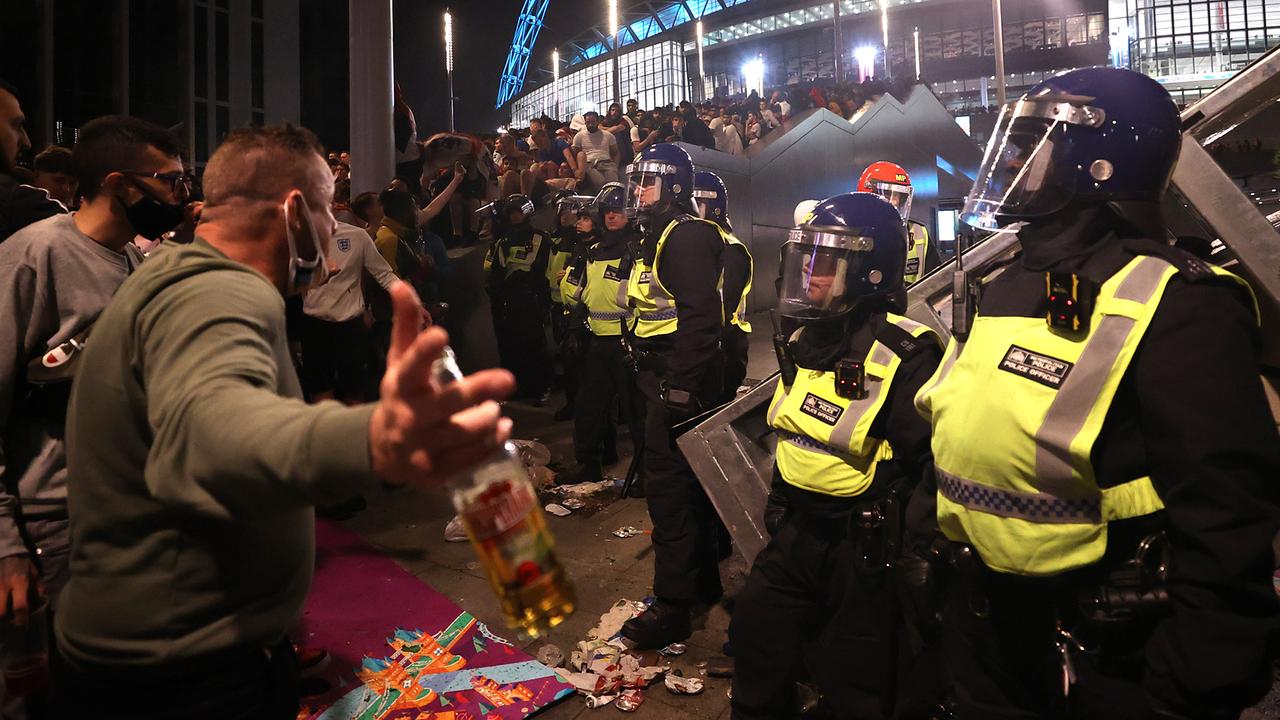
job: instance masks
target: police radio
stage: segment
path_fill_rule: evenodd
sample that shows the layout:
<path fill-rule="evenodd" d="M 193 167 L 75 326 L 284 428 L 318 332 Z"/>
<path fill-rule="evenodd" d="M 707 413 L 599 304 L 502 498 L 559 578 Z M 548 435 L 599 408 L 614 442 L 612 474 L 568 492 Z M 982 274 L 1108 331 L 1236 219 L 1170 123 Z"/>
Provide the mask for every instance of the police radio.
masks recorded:
<path fill-rule="evenodd" d="M 794 383 L 797 373 L 797 366 L 792 358 L 787 339 L 782 330 L 776 314 L 772 309 L 769 312 L 774 330 L 773 344 L 779 367 L 780 375 L 784 386 L 790 386 Z"/>
<path fill-rule="evenodd" d="M 962 257 L 964 250 L 961 246 L 958 236 L 956 243 L 956 269 L 953 273 L 952 282 L 952 295 L 951 312 L 952 318 L 951 333 L 962 342 L 966 340 L 971 328 L 973 317 L 976 311 L 976 300 L 974 290 L 968 274 L 964 269 Z"/>

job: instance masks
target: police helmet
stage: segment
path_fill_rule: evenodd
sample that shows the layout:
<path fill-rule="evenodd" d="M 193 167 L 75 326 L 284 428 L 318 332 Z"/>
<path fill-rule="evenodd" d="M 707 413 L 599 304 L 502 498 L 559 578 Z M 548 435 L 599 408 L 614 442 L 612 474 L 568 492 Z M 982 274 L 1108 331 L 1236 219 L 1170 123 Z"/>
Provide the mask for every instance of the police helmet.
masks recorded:
<path fill-rule="evenodd" d="M 817 204 L 801 224 L 794 228 L 781 251 L 778 313 L 797 320 L 815 320 L 839 316 L 852 310 L 859 302 L 879 298 L 890 298 L 902 288 L 907 246 L 906 227 L 893 205 L 878 195 L 858 192 L 836 195 Z"/>
<path fill-rule="evenodd" d="M 1074 201 L 1116 202 L 1159 202 L 1165 193 L 1180 146 L 1180 117 L 1168 93 L 1157 81 L 1139 73 L 1117 68 L 1089 68 L 1069 71 L 1045 80 L 1002 109 L 984 155 L 983 162 L 961 215 L 964 222 L 989 231 L 1012 223 L 1055 214 Z"/>
<path fill-rule="evenodd" d="M 626 214 L 627 190 L 625 184 L 618 182 L 610 182 L 603 185 L 593 202 L 597 215 L 596 220 L 603 226 L 605 212 L 612 211 Z"/>
<path fill-rule="evenodd" d="M 729 226 L 727 211 L 727 190 L 723 181 L 715 172 L 705 171 L 696 171 L 694 177 L 693 202 L 698 215 L 705 219 L 711 220 L 725 227 Z"/>
<path fill-rule="evenodd" d="M 526 195 L 517 193 L 508 196 L 504 209 L 508 214 L 512 211 L 518 210 L 527 216 L 532 215 L 535 209 L 534 204 L 530 198 Z"/>
<path fill-rule="evenodd" d="M 693 188 L 693 163 L 687 152 L 674 144 L 661 143 L 649 146 L 636 155 L 633 161 L 627 168 L 628 181 L 626 210 L 629 217 L 638 217 L 665 212 L 675 209 L 688 210 Z"/>

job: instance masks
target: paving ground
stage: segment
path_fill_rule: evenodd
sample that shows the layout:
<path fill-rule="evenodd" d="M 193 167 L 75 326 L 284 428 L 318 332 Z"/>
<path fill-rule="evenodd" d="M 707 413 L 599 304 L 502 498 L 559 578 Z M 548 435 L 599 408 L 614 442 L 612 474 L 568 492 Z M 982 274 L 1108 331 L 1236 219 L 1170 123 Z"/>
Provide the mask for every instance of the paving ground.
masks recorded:
<path fill-rule="evenodd" d="M 531 656 L 545 643 L 554 643 L 567 653 L 618 599 L 640 600 L 651 592 L 653 554 L 647 535 L 618 540 L 611 532 L 623 526 L 651 528 L 643 500 L 619 499 L 613 493 L 597 496 L 599 509 L 591 507 L 566 517 L 547 517 L 563 560 L 576 586 L 579 610 L 547 638 L 522 643 Z M 368 496 L 369 508 L 345 523 L 412 573 L 497 630 L 504 625 L 497 603 L 468 543 L 444 543 L 443 528 L 454 513 L 444 492 L 393 491 Z M 706 690 L 699 696 L 673 696 L 658 684 L 646 692 L 645 703 L 632 717 L 677 720 L 709 720 L 729 717 L 726 679 L 706 678 Z M 516 436 L 546 443 L 556 460 L 566 464 L 572 457 L 571 423 L 555 423 L 551 416 L 560 401 L 557 397 L 545 409 L 512 402 L 506 411 L 516 420 Z M 688 643 L 688 652 L 671 663 L 687 676 L 698 675 L 697 663 L 721 652 L 729 618 L 723 607 L 716 606 Z M 756 329 L 751 350 L 750 377 L 762 378 L 777 369 L 769 342 L 767 317 L 752 317 Z M 537 716 L 549 720 L 613 716 L 616 708 L 587 709 L 581 696 L 572 696 Z M 1255 708 L 1242 715 L 1242 720 L 1280 720 L 1280 690 L 1273 693 Z M 721 566 L 728 597 L 741 587 L 745 566 L 735 557 Z M 623 475 L 630 459 L 630 443 L 622 429 L 619 464 L 609 470 L 616 475 Z"/>
<path fill-rule="evenodd" d="M 590 508 L 564 518 L 548 516 L 562 559 L 577 589 L 578 611 L 547 638 L 522 644 L 532 656 L 546 642 L 557 644 L 567 655 L 619 598 L 639 600 L 651 593 L 652 549 L 646 534 L 622 540 L 610 534 L 621 526 L 651 527 L 643 499 L 619 499 L 614 492 L 594 497 L 604 506 L 593 512 Z M 468 543 L 444 543 L 442 530 L 453 514 L 446 494 L 397 490 L 368 497 L 369 508 L 345 523 L 412 573 L 497 630 L 504 626 L 500 610 Z M 728 717 L 727 680 L 708 678 L 705 692 L 698 696 L 674 696 L 658 685 L 647 691 L 645 703 L 633 717 L 699 720 Z M 558 459 L 572 458 L 569 424 L 552 422 L 553 405 L 539 410 L 516 402 L 508 405 L 508 413 L 516 419 L 518 436 L 546 443 Z M 696 663 L 720 652 L 729 619 L 723 608 L 715 607 L 688 644 L 688 652 L 671 663 L 690 677 L 698 674 Z M 617 709 L 586 709 L 583 698 L 574 696 L 543 712 L 538 717 L 559 720 L 600 713 L 613 715 Z M 740 583 L 744 569 L 739 560 L 725 562 L 726 584 Z M 619 440 L 623 457 L 611 471 L 622 476 L 631 457 L 628 439 Z"/>

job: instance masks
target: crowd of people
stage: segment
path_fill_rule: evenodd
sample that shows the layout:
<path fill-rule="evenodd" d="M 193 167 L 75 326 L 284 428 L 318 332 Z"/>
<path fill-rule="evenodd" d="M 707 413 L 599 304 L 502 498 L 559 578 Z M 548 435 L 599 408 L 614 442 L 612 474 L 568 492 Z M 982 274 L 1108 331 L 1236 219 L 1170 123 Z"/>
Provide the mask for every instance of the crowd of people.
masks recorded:
<path fill-rule="evenodd" d="M 633 102 L 583 114 L 580 128 L 541 118 L 492 140 L 443 133 L 420 142 L 413 113 L 396 92 L 396 173 L 379 192 L 351 196 L 351 156 L 325 152 L 311 132 L 288 124 L 232 130 L 195 179 L 172 132 L 140 118 L 113 115 L 83 124 L 74 148 L 40 151 L 29 175 L 17 162 L 30 148 L 17 91 L 0 81 L 0 302 L 0 596 L 6 627 L 31 628 L 52 616 L 52 706 L 9 693 L 2 711 L 17 716 L 295 718 L 303 651 L 288 639 L 312 580 L 316 508 L 341 516 L 359 509 L 361 493 L 379 485 L 433 487 L 489 458 L 513 432 L 500 400 L 545 404 L 558 377 L 567 401 L 555 417 L 573 423 L 574 461 L 559 483 L 600 480 L 625 426 L 638 456 L 628 494 L 644 497 L 653 529 L 653 602 L 620 629 L 635 650 L 660 650 L 689 640 L 697 617 L 723 598 L 719 564 L 732 551 L 729 535 L 676 438 L 735 397 L 745 377 L 752 282 L 776 282 L 778 382 L 765 418 L 777 443 L 763 525 L 770 535 L 733 606 L 726 648 L 733 654 L 732 717 L 771 720 L 800 715 L 799 678 L 820 689 L 820 712 L 863 718 L 1234 718 L 1269 688 L 1277 617 L 1272 542 L 1280 528 L 1280 438 L 1258 383 L 1257 309 L 1246 281 L 1168 244 L 1160 212 L 1181 139 L 1181 123 L 1167 90 L 1136 72 L 1097 68 L 1067 72 L 1033 88 L 991 136 L 1009 151 L 987 154 L 967 201 L 965 220 L 986 233 L 1017 226 L 1022 253 L 981 280 L 955 282 L 953 338 L 906 317 L 906 285 L 938 264 L 910 211 L 911 181 L 898 164 L 875 162 L 849 191 L 805 204 L 781 250 L 777 278 L 757 278 L 751 252 L 734 234 L 726 185 L 677 143 L 739 153 L 814 105 L 855 121 L 884 86 L 809 87 L 644 112 Z M 450 250 L 479 244 L 500 365 L 445 384 L 433 373 L 453 312 Z M 805 666 L 805 655 L 833 641 L 840 661 Z M 1122 136 L 1102 129 L 1102 117 L 1136 131 Z"/>
<path fill-rule="evenodd" d="M 885 92 L 905 89 L 869 79 L 863 82 L 826 85 L 811 83 L 768 91 L 713 98 L 697 103 L 686 100 L 664 107 L 642 109 L 636 99 L 610 104 L 603 115 L 592 110 L 562 121 L 544 114 L 531 120 L 527 128 L 511 128 L 491 139 L 494 163 L 502 175 L 502 197 L 518 192 L 534 198 L 562 189 L 576 189 L 585 194 L 594 194 L 607 182 L 623 180 L 626 160 L 654 144 L 678 142 L 737 155 L 776 132 L 783 132 L 795 115 L 812 108 L 826 108 L 853 123 Z"/>

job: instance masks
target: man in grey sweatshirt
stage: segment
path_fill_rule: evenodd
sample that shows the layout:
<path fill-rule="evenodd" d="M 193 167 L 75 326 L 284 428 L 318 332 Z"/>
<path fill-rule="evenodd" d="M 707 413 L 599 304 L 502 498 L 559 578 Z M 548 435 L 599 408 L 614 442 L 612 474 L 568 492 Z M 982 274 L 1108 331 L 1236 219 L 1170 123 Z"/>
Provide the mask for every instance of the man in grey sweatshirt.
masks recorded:
<path fill-rule="evenodd" d="M 283 296 L 305 290 L 323 276 L 335 223 L 330 208 L 334 182 L 312 133 L 289 125 L 236 129 L 210 159 L 204 175 L 205 203 L 194 243 L 162 249 L 125 282 L 94 328 L 81 373 L 94 381 L 76 383 L 68 419 L 69 502 L 72 521 L 72 575 L 56 619 L 55 696 L 64 703 L 63 716 L 106 718 L 295 718 L 298 709 L 297 666 L 285 633 L 299 617 L 314 569 L 314 504 L 352 495 L 375 480 L 390 484 L 434 485 L 490 456 L 511 431 L 495 399 L 509 395 L 515 382 L 505 370 L 485 371 L 443 387 L 432 379 L 431 366 L 448 340 L 442 330 L 422 331 L 422 308 L 406 283 L 393 285 L 393 337 L 379 403 L 353 407 L 330 401 L 306 405 L 288 352 Z"/>
<path fill-rule="evenodd" d="M 85 201 L 79 213 L 55 215 L 24 227 L 0 245 L 0 331 L 0 430 L 4 434 L 0 455 L 0 609 L 17 624 L 25 624 L 30 602 L 42 592 L 56 610 L 60 590 L 67 581 L 68 525 L 64 428 L 71 383 L 90 329 L 118 287 L 143 259 L 132 242 L 134 235 L 167 232 L 164 207 L 178 208 L 167 216 L 179 218 L 187 189 L 178 181 L 183 171 L 176 139 L 164 128 L 134 118 L 112 115 L 84 125 L 75 151 Z"/>

